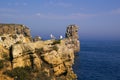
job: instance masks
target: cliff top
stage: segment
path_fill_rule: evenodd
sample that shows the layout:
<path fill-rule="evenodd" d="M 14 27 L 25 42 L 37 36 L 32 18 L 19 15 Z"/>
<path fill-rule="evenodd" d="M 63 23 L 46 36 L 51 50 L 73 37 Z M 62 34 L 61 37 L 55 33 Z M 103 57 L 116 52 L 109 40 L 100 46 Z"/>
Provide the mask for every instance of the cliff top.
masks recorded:
<path fill-rule="evenodd" d="M 30 29 L 24 25 L 20 24 L 0 24 L 0 35 L 7 34 L 24 34 L 22 35 L 30 37 L 31 36 L 30 33 Z"/>

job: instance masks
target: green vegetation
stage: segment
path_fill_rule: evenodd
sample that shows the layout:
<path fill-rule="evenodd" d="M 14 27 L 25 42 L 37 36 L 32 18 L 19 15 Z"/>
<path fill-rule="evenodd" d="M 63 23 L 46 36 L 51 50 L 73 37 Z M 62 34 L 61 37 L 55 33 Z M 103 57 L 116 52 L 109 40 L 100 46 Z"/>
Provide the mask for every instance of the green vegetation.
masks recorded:
<path fill-rule="evenodd" d="M 21 41 L 17 41 L 16 44 L 21 44 L 23 42 Z"/>
<path fill-rule="evenodd" d="M 3 60 L 0 60 L 0 68 L 1 70 L 4 66 Z"/>
<path fill-rule="evenodd" d="M 2 58 L 6 59 L 4 60 L 9 60 L 9 57 L 7 53 L 3 53 L 2 56 Z"/>
<path fill-rule="evenodd" d="M 52 48 L 53 50 L 58 51 L 58 47 L 57 46 L 53 46 Z"/>
<path fill-rule="evenodd" d="M 61 40 L 55 40 L 52 44 L 53 45 L 62 43 L 61 42 Z"/>
<path fill-rule="evenodd" d="M 27 66 L 25 67 L 18 67 L 12 70 L 8 70 L 3 73 L 4 74 L 9 76 L 13 78 L 17 78 L 15 79 L 19 80 L 17 79 L 22 80 L 32 80 L 32 74 L 31 76 L 32 68 Z"/>
<path fill-rule="evenodd" d="M 35 49 L 36 53 L 43 53 L 44 52 L 43 48 L 38 48 L 40 49 Z"/>
<path fill-rule="evenodd" d="M 12 70 L 8 70 L 3 73 L 4 74 L 9 76 L 10 77 L 14 78 L 16 80 L 51 80 L 52 77 L 51 76 L 49 77 L 47 76 L 47 72 L 43 71 L 45 70 L 40 70 L 34 69 L 28 66 L 24 67 L 18 67 Z M 36 75 L 37 76 L 34 75 L 35 73 Z M 43 67 L 45 67 L 44 65 Z"/>

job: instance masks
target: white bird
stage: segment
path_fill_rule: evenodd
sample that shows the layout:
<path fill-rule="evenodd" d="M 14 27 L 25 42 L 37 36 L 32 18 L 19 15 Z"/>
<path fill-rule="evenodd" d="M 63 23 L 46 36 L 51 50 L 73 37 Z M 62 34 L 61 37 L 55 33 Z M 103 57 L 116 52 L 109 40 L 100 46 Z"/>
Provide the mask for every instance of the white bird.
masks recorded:
<path fill-rule="evenodd" d="M 60 35 L 60 39 L 64 38 L 62 37 L 64 36 Z"/>
<path fill-rule="evenodd" d="M 39 39 L 43 39 L 39 36 L 38 37 Z"/>
<path fill-rule="evenodd" d="M 50 35 L 51 39 L 55 39 L 54 35 L 50 34 L 52 35 Z"/>

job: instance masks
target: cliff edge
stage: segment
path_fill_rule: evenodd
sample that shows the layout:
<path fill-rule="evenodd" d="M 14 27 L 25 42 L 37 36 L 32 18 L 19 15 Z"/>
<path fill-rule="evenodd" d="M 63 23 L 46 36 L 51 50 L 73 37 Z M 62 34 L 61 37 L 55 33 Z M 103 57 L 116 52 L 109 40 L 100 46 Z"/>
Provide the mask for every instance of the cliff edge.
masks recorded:
<path fill-rule="evenodd" d="M 74 63 L 74 58 L 75 58 L 74 54 L 78 52 L 80 49 L 80 45 L 78 33 L 78 26 L 74 25 L 69 25 L 66 30 L 65 37 L 66 38 L 55 40 L 57 39 L 44 40 L 46 41 L 40 40 L 36 40 L 34 43 L 31 37 L 29 28 L 23 25 L 9 24 L 0 24 L 0 80 L 42 80 L 76 80 L 77 78 L 76 74 L 73 71 L 72 66 Z"/>

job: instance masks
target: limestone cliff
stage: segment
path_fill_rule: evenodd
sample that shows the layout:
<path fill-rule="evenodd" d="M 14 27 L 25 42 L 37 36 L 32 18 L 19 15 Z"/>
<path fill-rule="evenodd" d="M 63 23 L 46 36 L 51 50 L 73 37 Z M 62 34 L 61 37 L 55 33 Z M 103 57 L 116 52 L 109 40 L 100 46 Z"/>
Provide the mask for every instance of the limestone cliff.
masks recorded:
<path fill-rule="evenodd" d="M 17 35 L 17 40 L 16 38 L 6 37 L 5 39 L 10 41 L 12 41 L 8 43 L 4 41 L 6 40 L 1 40 L 1 44 L 0 46 L 1 50 L 0 54 L 1 58 L 1 61 L 5 61 L 2 63 L 4 64 L 8 63 L 8 68 L 7 68 L 4 66 L 2 66 L 2 69 L 0 73 L 2 76 L 1 80 L 5 80 L 3 78 L 6 78 L 6 80 L 38 80 L 36 79 L 45 80 L 76 80 L 77 78 L 76 74 L 74 73 L 72 69 L 72 65 L 74 64 L 74 57 L 75 59 L 74 53 L 78 52 L 80 49 L 80 43 L 78 39 L 78 27 L 75 25 L 70 25 L 67 27 L 66 34 L 65 33 L 66 37 L 64 39 L 54 40 L 55 39 L 47 40 L 43 41 L 43 40 L 36 38 L 35 39 L 33 43 L 30 39 L 31 36 L 28 28 L 23 26 L 24 25 L 17 25 L 13 24 L 9 25 L 9 24 L 6 26 L 11 26 L 12 31 L 12 33 L 10 29 L 4 29 L 4 26 L 7 28 L 9 28 L 4 25 L 2 24 L 1 23 L 0 28 L 4 30 L 1 30 L 0 32 L 2 33 L 0 37 L 5 36 L 3 37 L 10 35 Z M 4 54 L 7 54 L 7 56 L 1 56 L 4 51 Z M 22 35 L 23 37 L 19 39 L 19 36 Z M 24 39 L 27 39 L 26 42 Z M 15 28 L 17 29 L 12 29 Z M 21 40 L 22 38 L 22 41 L 19 40 Z M 13 39 L 13 44 L 12 42 Z M 6 46 L 7 43 L 7 48 Z M 1 63 L 0 66 L 1 68 Z M 19 27 L 16 27 L 17 26 Z M 18 72 L 20 73 L 17 73 Z M 23 74 L 25 75 L 22 75 Z"/>

